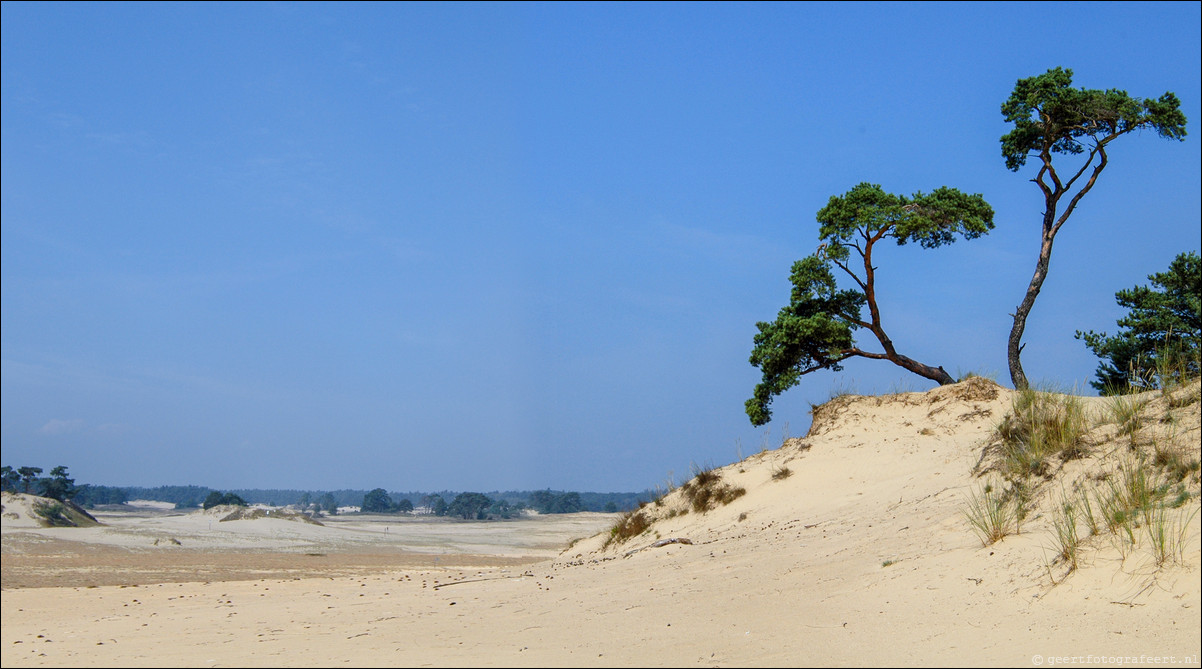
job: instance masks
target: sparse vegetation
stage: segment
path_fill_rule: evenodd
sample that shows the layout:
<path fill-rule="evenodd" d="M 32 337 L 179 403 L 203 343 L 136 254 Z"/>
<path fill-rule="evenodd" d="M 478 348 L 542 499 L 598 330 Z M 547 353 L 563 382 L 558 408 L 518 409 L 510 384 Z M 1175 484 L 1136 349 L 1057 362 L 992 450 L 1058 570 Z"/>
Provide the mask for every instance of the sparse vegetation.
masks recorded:
<path fill-rule="evenodd" d="M 1136 436 L 1143 425 L 1142 412 L 1149 402 L 1147 398 L 1133 395 L 1115 394 L 1109 400 L 1109 410 L 1114 423 L 1118 426 L 1119 435 L 1129 437 L 1131 446 L 1135 445 Z"/>
<path fill-rule="evenodd" d="M 650 521 L 646 514 L 639 510 L 632 510 L 623 514 L 611 529 L 603 547 L 622 543 L 645 532 L 650 526 Z"/>
<path fill-rule="evenodd" d="M 1114 469 L 1103 474 L 1099 486 L 1083 488 L 1075 499 L 1062 494 L 1057 511 L 1052 515 L 1051 525 L 1058 552 L 1057 559 L 1068 566 L 1068 574 L 1077 569 L 1079 552 L 1090 537 L 1105 533 L 1126 560 L 1132 550 L 1145 542 L 1159 568 L 1169 562 L 1183 560 L 1189 525 L 1200 509 L 1196 508 L 1187 515 L 1176 511 L 1185 505 L 1192 497 L 1185 484 L 1173 479 L 1173 470 L 1161 466 L 1142 452 L 1127 451 L 1123 461 Z M 1078 519 L 1083 519 L 1089 535 L 1083 538 L 1078 533 Z"/>
<path fill-rule="evenodd" d="M 987 484 L 980 495 L 970 491 L 969 497 L 964 507 L 963 512 L 985 547 L 1000 540 L 1008 534 L 1017 533 L 1018 527 L 1017 506 L 1013 497 L 998 491 Z"/>
<path fill-rule="evenodd" d="M 1011 411 L 996 429 L 1000 444 L 999 453 L 1001 457 L 998 467 L 1002 475 L 1009 480 L 1019 480 L 1034 476 L 1048 476 L 1053 472 L 1052 465 L 1053 457 L 1064 461 L 1081 457 L 1086 453 L 1083 438 L 1089 427 L 1080 398 L 1071 395 L 1043 392 L 1026 388 L 1016 393 Z"/>
<path fill-rule="evenodd" d="M 1057 558 L 1067 565 L 1069 574 L 1080 566 L 1078 559 L 1081 541 L 1077 528 L 1077 518 L 1079 511 L 1075 501 L 1067 496 L 1062 494 L 1058 507 L 1051 519 L 1058 551 Z"/>
<path fill-rule="evenodd" d="M 772 480 L 783 480 L 792 475 L 791 469 L 785 465 L 781 465 L 774 468 L 772 472 Z"/>
<path fill-rule="evenodd" d="M 712 468 L 699 468 L 694 466 L 695 476 L 681 486 L 682 493 L 694 512 L 703 513 L 720 505 L 728 504 L 746 493 L 745 488 L 733 486 L 722 482 L 720 473 Z"/>
<path fill-rule="evenodd" d="M 36 500 L 31 507 L 32 513 L 37 517 L 42 525 L 50 527 L 75 527 L 96 524 L 96 519 L 80 507 L 69 501 L 63 501 L 50 498 Z"/>
<path fill-rule="evenodd" d="M 41 502 L 35 504 L 33 508 L 36 513 L 50 526 L 55 527 L 70 527 L 76 525 L 66 516 L 66 511 L 62 503 L 57 501 Z"/>

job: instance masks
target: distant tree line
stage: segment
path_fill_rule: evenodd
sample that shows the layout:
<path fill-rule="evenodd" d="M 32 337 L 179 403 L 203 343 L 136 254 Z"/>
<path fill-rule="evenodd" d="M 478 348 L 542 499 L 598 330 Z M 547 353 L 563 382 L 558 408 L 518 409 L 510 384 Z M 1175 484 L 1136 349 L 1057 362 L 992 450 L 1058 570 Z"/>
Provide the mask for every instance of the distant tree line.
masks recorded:
<path fill-rule="evenodd" d="M 412 513 L 419 510 L 432 515 L 473 519 L 516 517 L 528 509 L 544 514 L 558 514 L 584 511 L 614 513 L 633 509 L 655 496 L 649 490 L 638 493 L 600 493 L 550 490 L 473 492 L 444 490 L 433 492 L 390 492 L 382 488 L 370 490 L 346 489 L 327 491 L 310 491 L 295 489 L 234 489 L 219 491 L 205 486 L 187 485 L 147 487 L 134 486 L 78 485 L 67 474 L 67 466 L 56 467 L 44 478 L 41 467 L 4 467 L 2 484 L 5 491 L 21 492 L 72 501 L 86 508 L 127 503 L 132 500 L 146 500 L 172 503 L 179 509 L 206 508 L 223 503 L 260 504 L 272 506 L 295 506 L 312 513 L 337 514 L 339 508 L 356 507 L 367 513 Z"/>

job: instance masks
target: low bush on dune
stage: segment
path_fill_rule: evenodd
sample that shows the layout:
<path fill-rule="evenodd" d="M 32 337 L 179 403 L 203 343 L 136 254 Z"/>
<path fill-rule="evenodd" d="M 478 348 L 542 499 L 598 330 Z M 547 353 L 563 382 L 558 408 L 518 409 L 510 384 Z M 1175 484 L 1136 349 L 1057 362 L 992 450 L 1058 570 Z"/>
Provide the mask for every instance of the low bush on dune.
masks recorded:
<path fill-rule="evenodd" d="M 730 485 L 722 482 L 721 475 L 717 470 L 710 468 L 700 468 L 694 467 L 695 476 L 681 486 L 681 492 L 694 512 L 703 513 L 720 505 L 728 504 L 746 493 L 744 488 Z"/>

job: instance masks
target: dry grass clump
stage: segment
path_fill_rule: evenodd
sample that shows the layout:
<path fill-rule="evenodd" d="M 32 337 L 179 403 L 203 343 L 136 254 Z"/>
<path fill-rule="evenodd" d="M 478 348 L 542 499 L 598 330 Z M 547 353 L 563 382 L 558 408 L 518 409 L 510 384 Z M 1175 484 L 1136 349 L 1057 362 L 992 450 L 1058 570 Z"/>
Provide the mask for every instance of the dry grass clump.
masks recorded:
<path fill-rule="evenodd" d="M 1150 402 L 1148 398 L 1129 395 L 1114 395 L 1110 397 L 1108 406 L 1112 420 L 1118 427 L 1119 436 L 1128 436 L 1130 445 L 1134 447 L 1136 443 L 1136 437 L 1146 421 L 1143 415 L 1144 410 Z"/>
<path fill-rule="evenodd" d="M 1021 479 L 1031 476 L 1050 476 L 1054 471 L 1051 465 L 1054 457 L 1064 461 L 1082 457 L 1087 453 L 1083 438 L 1090 428 L 1080 397 L 1061 395 L 1026 389 L 1015 394 L 1012 411 L 997 428 L 996 434 L 1000 442 L 999 453 L 1002 457 L 998 467 L 1003 476 L 1010 480 Z"/>
<path fill-rule="evenodd" d="M 645 532 L 651 525 L 650 519 L 639 509 L 624 513 L 612 528 L 602 548 L 614 544 L 619 544 Z"/>
<path fill-rule="evenodd" d="M 683 495 L 695 513 L 703 513 L 720 505 L 728 504 L 746 493 L 745 488 L 733 486 L 722 482 L 720 473 L 712 468 L 700 468 L 694 467 L 695 476 L 679 487 Z"/>
<path fill-rule="evenodd" d="M 980 495 L 971 491 L 962 511 L 984 546 L 988 546 L 1000 540 L 1009 534 L 1018 533 L 1020 520 L 1018 510 L 1019 505 L 1014 495 L 1009 495 L 995 489 L 987 483 Z"/>

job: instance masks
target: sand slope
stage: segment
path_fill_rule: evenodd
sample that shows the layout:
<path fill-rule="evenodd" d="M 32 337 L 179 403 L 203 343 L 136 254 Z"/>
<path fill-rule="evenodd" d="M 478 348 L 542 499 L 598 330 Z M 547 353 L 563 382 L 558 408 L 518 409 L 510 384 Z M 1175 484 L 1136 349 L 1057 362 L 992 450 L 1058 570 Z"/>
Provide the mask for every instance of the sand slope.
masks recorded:
<path fill-rule="evenodd" d="M 724 484 L 745 489 L 745 494 L 704 514 L 692 510 L 679 489 L 642 510 L 652 523 L 646 533 L 606 546 L 607 532 L 576 543 L 553 560 L 513 569 L 386 569 L 350 577 L 84 588 L 6 589 L 3 593 L 3 666 L 779 666 L 895 664 L 909 665 L 1026 666 L 1068 656 L 1171 658 L 1198 667 L 1202 580 L 1196 473 L 1184 483 L 1194 495 L 1173 513 L 1180 538 L 1177 557 L 1159 566 L 1146 538 L 1131 547 L 1102 536 L 1085 542 L 1076 572 L 1057 560 L 1051 521 L 1061 488 L 1098 481 L 1130 452 L 1129 439 L 1106 421 L 1105 399 L 1086 399 L 1095 428 L 1088 436 L 1087 458 L 1070 461 L 1035 492 L 1022 533 L 984 547 L 962 515 L 966 497 L 990 479 L 976 471 L 989 437 L 1011 405 L 1012 392 L 977 379 L 923 393 L 836 399 L 817 410 L 810 435 L 716 471 Z M 1147 428 L 1199 458 L 1199 385 L 1195 384 L 1174 398 L 1149 397 Z"/>

